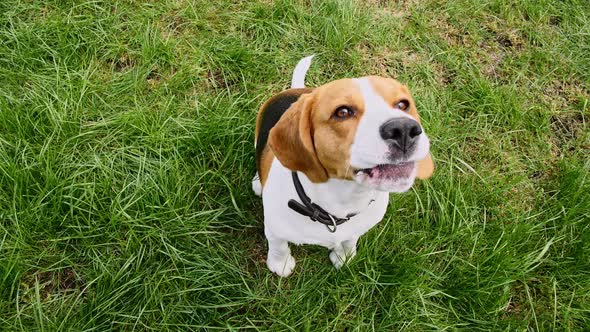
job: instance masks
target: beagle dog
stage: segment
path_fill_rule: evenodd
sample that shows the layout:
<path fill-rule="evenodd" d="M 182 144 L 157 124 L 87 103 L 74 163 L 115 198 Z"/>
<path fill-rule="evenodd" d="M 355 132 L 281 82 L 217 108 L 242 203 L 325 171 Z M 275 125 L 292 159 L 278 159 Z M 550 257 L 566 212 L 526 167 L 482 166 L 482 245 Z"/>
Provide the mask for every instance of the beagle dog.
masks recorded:
<path fill-rule="evenodd" d="M 421 125 L 415 104 L 408 89 L 394 79 L 375 76 L 340 79 L 315 88 L 304 88 L 304 80 L 313 56 L 300 60 L 293 73 L 292 88 L 273 96 L 261 106 L 257 118 L 255 138 L 257 173 L 252 182 L 254 192 L 262 197 L 264 209 L 264 229 L 268 244 L 267 266 L 273 272 L 283 277 L 290 276 L 295 266 L 295 260 L 291 255 L 288 243 L 321 245 L 330 249 L 329 259 L 337 269 L 356 254 L 357 239 L 382 219 L 386 211 L 390 192 L 401 193 L 410 189 L 416 178 L 425 179 L 432 175 L 434 167 L 429 150 L 429 140 Z"/>

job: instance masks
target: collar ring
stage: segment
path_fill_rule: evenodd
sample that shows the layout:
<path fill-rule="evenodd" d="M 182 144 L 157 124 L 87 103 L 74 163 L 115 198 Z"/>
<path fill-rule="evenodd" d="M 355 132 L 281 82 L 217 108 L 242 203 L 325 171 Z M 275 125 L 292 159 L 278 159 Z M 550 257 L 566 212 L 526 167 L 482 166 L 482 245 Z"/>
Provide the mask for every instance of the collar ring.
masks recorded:
<path fill-rule="evenodd" d="M 331 214 L 328 214 L 329 217 L 332 223 L 332 225 L 325 224 L 326 228 L 332 233 L 336 232 L 337 228 L 337 224 L 334 218 Z"/>

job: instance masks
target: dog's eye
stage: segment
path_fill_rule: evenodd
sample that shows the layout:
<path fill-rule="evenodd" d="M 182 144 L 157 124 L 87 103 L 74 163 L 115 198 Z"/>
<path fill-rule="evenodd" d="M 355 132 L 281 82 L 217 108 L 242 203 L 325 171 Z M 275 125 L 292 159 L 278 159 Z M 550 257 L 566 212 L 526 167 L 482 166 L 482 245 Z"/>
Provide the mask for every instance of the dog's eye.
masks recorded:
<path fill-rule="evenodd" d="M 336 110 L 332 116 L 338 119 L 345 119 L 353 117 L 355 115 L 355 111 L 350 108 L 346 107 L 347 106 L 343 106 L 336 109 Z"/>
<path fill-rule="evenodd" d="M 406 111 L 409 109 L 409 105 L 410 105 L 408 100 L 406 99 L 402 99 L 393 107 L 396 109 L 400 109 L 398 110 Z"/>

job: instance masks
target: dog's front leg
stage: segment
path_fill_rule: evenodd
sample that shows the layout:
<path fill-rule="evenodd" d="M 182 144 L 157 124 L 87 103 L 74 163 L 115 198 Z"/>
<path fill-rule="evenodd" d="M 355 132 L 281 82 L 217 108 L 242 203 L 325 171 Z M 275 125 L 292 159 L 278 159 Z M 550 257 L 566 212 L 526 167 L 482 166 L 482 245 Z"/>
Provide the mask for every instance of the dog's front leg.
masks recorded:
<path fill-rule="evenodd" d="M 268 246 L 267 267 L 273 272 L 282 277 L 286 277 L 291 274 L 295 266 L 295 259 L 291 255 L 288 243 L 287 241 L 267 236 Z"/>
<path fill-rule="evenodd" d="M 347 240 L 342 242 L 338 245 L 334 247 L 330 253 L 329 257 L 331 261 L 336 269 L 340 269 L 344 264 L 352 259 L 356 254 L 356 246 L 358 238 Z"/>

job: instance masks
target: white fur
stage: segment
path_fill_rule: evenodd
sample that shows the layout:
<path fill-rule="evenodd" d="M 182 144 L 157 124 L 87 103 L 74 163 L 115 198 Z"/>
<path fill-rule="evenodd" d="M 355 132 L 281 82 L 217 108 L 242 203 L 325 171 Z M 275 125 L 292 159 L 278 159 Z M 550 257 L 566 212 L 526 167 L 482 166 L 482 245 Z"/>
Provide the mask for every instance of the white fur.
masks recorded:
<path fill-rule="evenodd" d="M 348 221 L 338 227 L 335 233 L 329 232 L 325 225 L 315 222 L 289 208 L 287 204 L 290 199 L 299 200 L 292 181 L 291 170 L 285 168 L 276 157 L 272 162 L 266 183 L 262 191 L 265 233 L 268 243 L 267 267 L 273 272 L 284 277 L 291 274 L 295 266 L 295 260 L 290 254 L 289 243 L 322 245 L 330 250 L 329 258 L 337 269 L 356 255 L 356 244 L 358 239 L 382 219 L 387 209 L 390 188 L 371 188 L 362 184 L 362 179 L 349 180 L 331 179 L 324 183 L 312 183 L 303 173 L 298 172 L 303 188 L 312 201 L 336 216 L 343 217 L 350 213 L 358 213 Z M 365 102 L 366 112 L 360 122 L 351 152 L 353 166 L 360 168 L 372 167 L 385 161 L 387 148 L 379 134 L 379 126 L 384 122 L 394 117 L 408 117 L 404 112 L 392 110 L 373 89 L 367 79 L 357 79 Z M 304 87 L 304 78 L 311 61 L 311 56 L 301 60 L 294 71 L 292 87 Z M 420 140 L 420 146 L 412 158 L 425 157 L 428 150 L 428 139 L 425 134 Z M 260 183 L 255 177 L 253 181 L 253 188 L 256 193 Z M 398 183 L 394 187 L 400 191 L 407 190 L 406 186 Z M 415 168 L 410 180 L 413 184 Z"/>
<path fill-rule="evenodd" d="M 373 190 L 348 180 L 331 179 L 324 183 L 314 184 L 302 173 L 298 173 L 306 193 L 312 201 L 338 217 L 343 217 L 350 213 L 359 213 L 348 221 L 338 227 L 335 233 L 330 233 L 323 224 L 311 221 L 308 217 L 299 214 L 287 207 L 289 199 L 298 199 L 292 180 L 291 171 L 283 166 L 278 160 L 274 158 L 263 192 L 265 234 L 269 245 L 267 264 L 270 270 L 281 276 L 290 275 L 296 263 L 290 253 L 287 243 L 321 245 L 331 250 L 330 259 L 336 268 L 340 268 L 345 261 L 352 258 L 356 253 L 356 243 L 359 237 L 365 233 L 382 219 L 387 208 L 389 195 L 387 192 Z"/>
<path fill-rule="evenodd" d="M 257 196 L 261 197 L 262 195 L 262 185 L 259 176 L 258 172 L 256 172 L 256 173 L 252 180 L 252 189 Z"/>
<path fill-rule="evenodd" d="M 291 84 L 291 88 L 305 88 L 305 77 L 308 70 L 311 64 L 312 58 L 313 60 L 314 55 L 311 55 L 300 60 L 296 66 L 293 72 L 292 80 Z"/>

